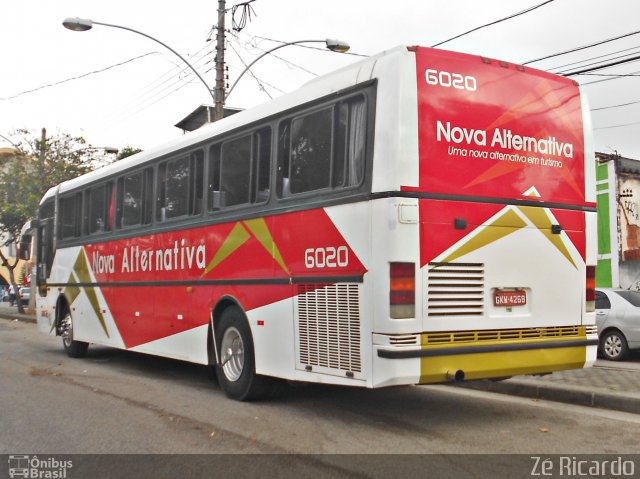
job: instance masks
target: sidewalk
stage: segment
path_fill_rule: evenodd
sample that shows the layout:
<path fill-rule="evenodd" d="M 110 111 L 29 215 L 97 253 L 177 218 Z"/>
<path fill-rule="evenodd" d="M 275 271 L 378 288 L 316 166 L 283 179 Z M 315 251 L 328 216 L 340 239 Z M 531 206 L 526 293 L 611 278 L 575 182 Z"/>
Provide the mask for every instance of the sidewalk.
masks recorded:
<path fill-rule="evenodd" d="M 584 369 L 558 372 L 545 376 L 521 376 L 498 382 L 486 380 L 468 382 L 458 386 L 461 387 L 540 399 L 555 401 L 640 414 L 640 364 L 637 353 L 629 360 L 618 363 L 599 359 L 594 367 Z"/>
<path fill-rule="evenodd" d="M 598 360 L 595 366 L 591 368 L 559 372 L 544 376 L 520 376 L 502 381 L 481 380 L 455 384 L 460 387 L 573 404 L 640 414 L 640 354 L 636 352 L 628 360 L 621 362 Z M 32 315 L 21 315 L 6 306 L 0 309 L 0 318 L 36 323 L 36 318 Z"/>
<path fill-rule="evenodd" d="M 19 314 L 16 307 L 7 307 L 9 306 L 0 308 L 0 318 L 7 319 L 17 319 L 24 322 L 35 323 L 37 322 L 35 315 L 23 314 Z"/>

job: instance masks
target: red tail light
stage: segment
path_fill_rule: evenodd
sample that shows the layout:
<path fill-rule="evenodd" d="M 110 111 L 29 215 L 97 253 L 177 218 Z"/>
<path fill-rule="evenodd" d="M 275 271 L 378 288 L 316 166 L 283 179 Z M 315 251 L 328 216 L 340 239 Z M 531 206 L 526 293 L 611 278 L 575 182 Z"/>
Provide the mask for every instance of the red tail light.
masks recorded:
<path fill-rule="evenodd" d="M 394 319 L 402 319 L 415 317 L 415 263 L 390 263 L 390 317 Z"/>
<path fill-rule="evenodd" d="M 591 312 L 595 311 L 595 303 L 596 267 L 594 266 L 586 266 L 586 280 L 585 303 L 585 308 L 586 312 Z"/>

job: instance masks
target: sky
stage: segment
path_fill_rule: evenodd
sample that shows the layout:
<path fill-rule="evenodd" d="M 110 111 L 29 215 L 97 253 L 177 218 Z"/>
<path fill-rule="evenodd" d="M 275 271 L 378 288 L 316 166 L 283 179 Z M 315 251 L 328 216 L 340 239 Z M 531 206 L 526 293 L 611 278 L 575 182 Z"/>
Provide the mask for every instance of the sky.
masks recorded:
<path fill-rule="evenodd" d="M 170 46 L 193 64 L 206 82 L 213 87 L 215 35 L 212 28 L 217 21 L 216 0 L 55 0 L 4 0 L 0 5 L 0 134 L 16 142 L 16 129 L 28 129 L 37 135 L 44 126 L 50 134 L 61 133 L 84 137 L 93 147 L 130 147 L 146 149 L 183 135 L 174 125 L 200 105 L 212 103 L 204 84 L 192 76 L 178 57 L 154 41 L 129 31 L 97 25 L 88 32 L 72 32 L 61 26 L 65 17 L 80 17 L 131 28 L 151 36 Z M 241 32 L 229 31 L 225 60 L 228 67 L 229 84 L 233 84 L 248 62 L 282 42 L 338 38 L 351 44 L 350 55 L 324 51 L 321 44 L 307 44 L 320 49 L 288 46 L 259 60 L 241 79 L 227 101 L 227 106 L 246 109 L 301 87 L 305 82 L 365 57 L 399 45 L 432 45 L 479 26 L 541 4 L 544 0 L 397 0 L 393 2 L 374 0 L 253 0 L 251 14 Z M 636 0 L 555 0 L 530 12 L 445 43 L 438 47 L 520 63 L 640 30 L 640 2 Z M 640 76 L 580 76 L 571 77 L 582 84 L 591 107 L 596 151 L 640 159 Z M 582 66 L 595 61 L 615 61 L 622 55 L 640 56 L 640 33 L 596 47 L 534 63 L 528 66 L 551 71 Z M 640 62 L 632 62 L 592 73 L 609 75 L 640 74 Z M 232 11 L 225 18 L 228 28 L 232 27 Z M 240 24 L 242 9 L 238 9 L 233 17 Z M 0 148 L 11 144 L 0 136 Z M 226 0 L 228 9 L 240 1 Z M 612 108 L 607 107 L 634 102 L 638 103 Z"/>

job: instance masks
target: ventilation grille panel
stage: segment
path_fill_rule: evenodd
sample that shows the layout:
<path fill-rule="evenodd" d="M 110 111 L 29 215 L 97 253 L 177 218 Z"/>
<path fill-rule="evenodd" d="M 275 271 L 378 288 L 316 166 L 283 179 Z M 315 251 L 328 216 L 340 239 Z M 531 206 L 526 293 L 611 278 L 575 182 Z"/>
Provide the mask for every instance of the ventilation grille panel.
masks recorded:
<path fill-rule="evenodd" d="M 303 284 L 298 286 L 297 306 L 298 312 L 298 362 L 303 367 L 324 368 L 335 371 L 355 373 L 361 372 L 361 328 L 359 312 L 359 289 L 357 284 L 342 284 L 327 285 Z"/>
<path fill-rule="evenodd" d="M 484 312 L 484 264 L 480 263 L 429 263 L 427 277 L 427 316 L 432 317 L 459 316 L 481 316 Z"/>

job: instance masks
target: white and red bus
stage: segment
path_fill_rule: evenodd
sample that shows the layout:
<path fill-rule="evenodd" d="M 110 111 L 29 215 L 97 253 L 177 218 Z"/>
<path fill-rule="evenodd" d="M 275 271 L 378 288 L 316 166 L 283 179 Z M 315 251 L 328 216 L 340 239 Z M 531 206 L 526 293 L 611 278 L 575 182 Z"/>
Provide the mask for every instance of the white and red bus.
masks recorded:
<path fill-rule="evenodd" d="M 92 343 L 216 366 L 221 387 L 233 399 L 254 399 L 268 394 L 279 380 L 325 383 L 372 388 L 537 374 L 588 366 L 595 360 L 597 344 L 594 307 L 594 279 L 596 218 L 594 164 L 588 107 L 577 83 L 566 78 L 494 59 L 420 47 L 397 47 L 312 81 L 297 91 L 202 128 L 164 146 L 138 154 L 52 188 L 42 199 L 37 226 L 38 323 L 42 330 L 61 336 L 68 355 L 83 356 Z"/>

